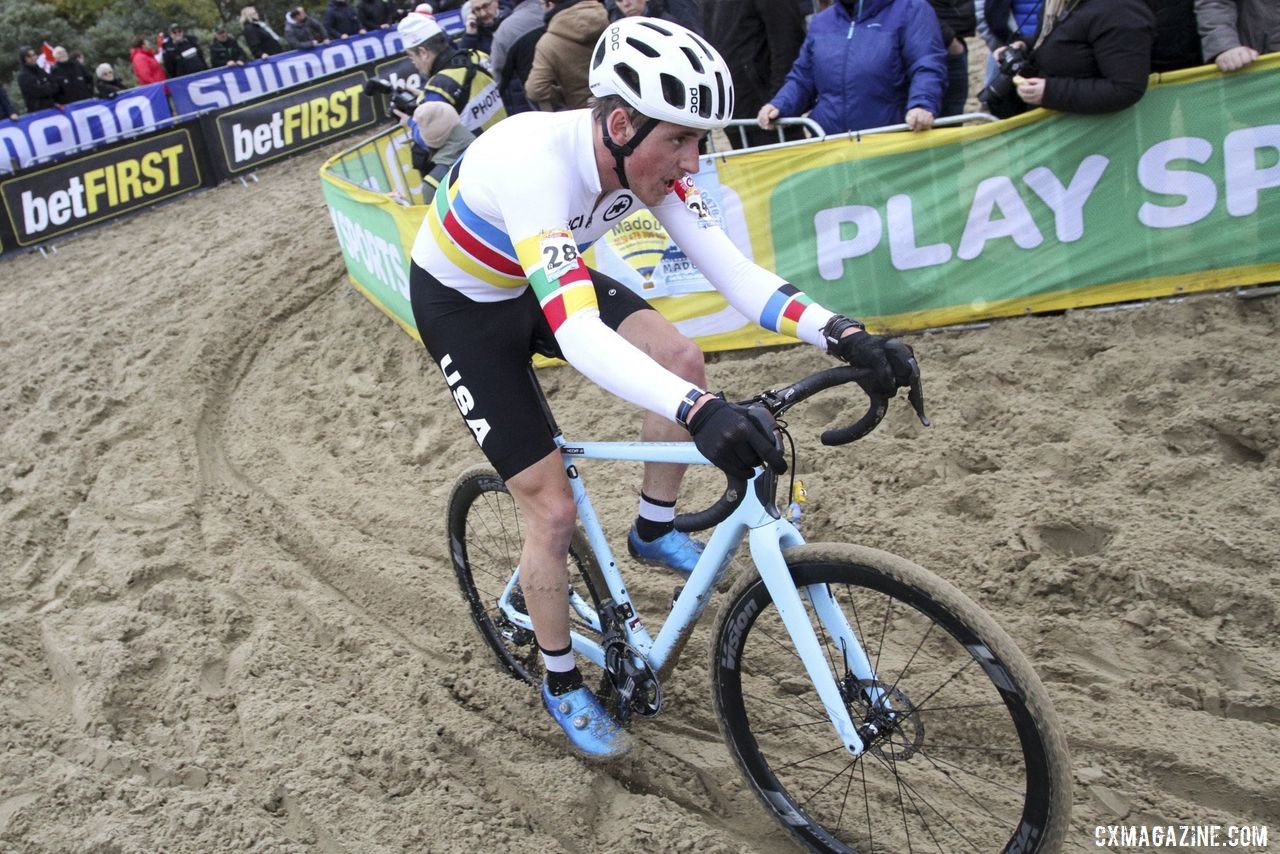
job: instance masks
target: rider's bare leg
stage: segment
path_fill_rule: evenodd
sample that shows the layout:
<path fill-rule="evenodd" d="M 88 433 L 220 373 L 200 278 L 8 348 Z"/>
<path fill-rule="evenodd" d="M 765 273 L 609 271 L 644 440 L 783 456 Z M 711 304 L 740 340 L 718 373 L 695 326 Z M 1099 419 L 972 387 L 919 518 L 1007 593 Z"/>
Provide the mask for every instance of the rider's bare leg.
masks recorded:
<path fill-rule="evenodd" d="M 576 519 L 576 508 L 558 449 L 505 481 L 524 520 L 524 537 L 520 565 L 521 587 L 539 645 L 546 650 L 559 650 L 570 646 L 568 605 L 567 557 Z"/>
<path fill-rule="evenodd" d="M 618 329 L 619 334 L 667 369 L 701 388 L 706 388 L 705 365 L 702 352 L 696 343 L 681 334 L 672 323 L 655 310 L 634 312 L 622 322 Z M 651 498 L 675 502 L 686 467 L 682 464 L 662 463 L 645 463 L 642 492 Z M 689 433 L 682 427 L 669 419 L 647 412 L 642 426 L 641 437 L 643 441 L 673 442 L 689 441 Z"/>

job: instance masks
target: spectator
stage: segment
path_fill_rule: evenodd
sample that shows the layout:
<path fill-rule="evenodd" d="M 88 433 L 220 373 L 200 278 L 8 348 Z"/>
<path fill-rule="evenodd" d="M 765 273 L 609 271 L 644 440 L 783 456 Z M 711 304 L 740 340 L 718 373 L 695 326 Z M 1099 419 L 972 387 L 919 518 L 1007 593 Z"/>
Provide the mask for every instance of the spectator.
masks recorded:
<path fill-rule="evenodd" d="M 611 23 L 623 17 L 641 16 L 657 18 L 674 22 L 702 36 L 704 23 L 703 18 L 704 14 L 698 0 L 604 0 Z"/>
<path fill-rule="evenodd" d="M 329 0 L 324 16 L 324 27 L 331 39 L 342 38 L 365 32 L 356 11 L 347 0 Z"/>
<path fill-rule="evenodd" d="M 539 109 L 547 111 L 584 108 L 590 97 L 588 74 L 591 55 L 597 39 L 609 24 L 608 15 L 600 0 L 543 0 L 547 30 L 538 40 L 532 67 L 525 84 L 525 93 L 530 102 Z"/>
<path fill-rule="evenodd" d="M 947 80 L 942 99 L 940 117 L 958 115 L 964 112 L 969 92 L 969 56 L 965 38 L 976 34 L 976 17 L 974 0 L 929 0 L 937 16 L 941 29 L 943 43 L 946 49 Z"/>
<path fill-rule="evenodd" d="M 1017 80 L 1013 91 L 1022 103 L 1021 109 L 1037 106 L 1064 112 L 1092 114 L 1117 111 L 1134 105 L 1145 92 L 1149 75 L 1156 18 L 1147 0 L 1077 0 L 1067 13 L 1057 14 L 1058 3 L 1047 6 L 1039 43 L 1028 55 L 1033 66 Z M 1018 41 L 1010 46 L 1026 50 L 1026 43 Z M 1001 47 L 998 54 L 1010 48 Z"/>
<path fill-rule="evenodd" d="M 19 117 L 18 111 L 14 106 L 9 97 L 5 87 L 0 86 L 0 118 L 5 118 L 16 121 Z"/>
<path fill-rule="evenodd" d="M 248 58 L 244 50 L 234 38 L 229 34 L 224 26 L 220 24 L 214 27 L 214 36 L 210 46 L 210 59 L 211 67 L 217 68 L 232 65 L 244 65 Z"/>
<path fill-rule="evenodd" d="M 393 24 L 395 16 L 393 8 L 386 0 L 359 0 L 356 9 L 362 25 L 366 31 L 382 28 L 388 28 Z"/>
<path fill-rule="evenodd" d="M 314 19 L 308 16 L 305 9 L 299 6 L 288 12 L 286 16 L 285 35 L 286 42 L 291 49 L 306 49 L 313 48 L 320 44 L 328 44 L 329 38 L 323 25 Z"/>
<path fill-rule="evenodd" d="M 533 109 L 524 93 L 524 84 L 532 64 L 533 53 L 537 38 L 545 30 L 541 0 L 520 0 L 511 13 L 502 20 L 493 36 L 490 57 L 495 79 L 498 83 L 507 113 L 512 114 Z M 518 52 L 514 49 L 528 36 L 533 41 Z M 532 32 L 539 35 L 529 36 Z"/>
<path fill-rule="evenodd" d="M 506 116 L 496 84 L 488 70 L 483 53 L 456 48 L 432 16 L 410 12 L 397 26 L 407 54 L 415 68 L 426 81 L 422 103 L 443 102 L 462 117 L 462 123 L 473 135 L 478 135 Z M 426 180 L 435 167 L 433 149 L 423 138 L 416 122 L 410 121 L 410 116 L 397 112 L 413 136 L 412 164 Z"/>
<path fill-rule="evenodd" d="M 1016 41 L 1035 44 L 1038 36 L 1044 8 L 1044 0 L 977 0 L 977 16 L 976 29 L 979 36 L 983 38 L 989 49 L 986 65 L 984 86 L 989 86 L 997 74 L 995 52 L 1001 47 Z"/>
<path fill-rule="evenodd" d="M 241 9 L 240 18 L 243 33 L 249 54 L 258 59 L 264 59 L 283 51 L 282 38 L 272 29 L 268 23 L 262 20 L 254 6 L 247 6 Z"/>
<path fill-rule="evenodd" d="M 912 132 L 929 129 L 939 111 L 946 78 L 946 57 L 936 16 L 926 0 L 840 0 L 812 18 L 809 31 L 783 87 L 761 108 L 757 118 L 762 128 L 770 129 L 774 118 L 800 115 L 807 111 L 827 134 L 906 123 Z"/>
<path fill-rule="evenodd" d="M 456 110 L 443 101 L 425 101 L 417 107 L 412 117 L 417 132 L 413 137 L 430 153 L 428 171 L 423 174 L 423 182 L 430 189 L 436 188 L 454 163 L 476 136 L 463 125 Z"/>
<path fill-rule="evenodd" d="M 464 24 L 464 32 L 459 41 L 459 47 L 468 50 L 477 50 L 487 54 L 490 53 L 493 36 L 503 17 L 500 13 L 498 0 L 470 0 L 462 9 Z"/>
<path fill-rule="evenodd" d="M 169 27 L 169 34 L 164 43 L 162 59 L 166 76 L 170 79 L 208 69 L 208 65 L 194 37 L 186 35 L 182 25 L 175 23 Z"/>
<path fill-rule="evenodd" d="M 53 50 L 55 63 L 49 74 L 59 83 L 60 93 L 56 99 L 58 104 L 66 104 L 89 99 L 94 97 L 94 77 L 82 64 L 71 59 L 64 46 L 56 46 Z"/>
<path fill-rule="evenodd" d="M 1194 0 L 1153 0 L 1156 25 L 1151 67 L 1153 72 L 1165 72 L 1202 65 L 1202 53 Z"/>
<path fill-rule="evenodd" d="M 117 79 L 113 67 L 108 63 L 101 63 L 96 69 L 96 94 L 98 98 L 109 99 L 115 98 L 119 93 L 130 87 Z"/>
<path fill-rule="evenodd" d="M 1251 64 L 1261 54 L 1280 50 L 1280 4 L 1273 0 L 1195 0 L 1195 13 L 1197 18 L 1204 59 L 1215 63 L 1222 72 L 1237 71 Z"/>
<path fill-rule="evenodd" d="M 166 77 L 165 71 L 155 56 L 156 50 L 154 46 L 146 36 L 138 36 L 134 41 L 131 50 L 131 64 L 139 86 L 164 81 Z"/>
<path fill-rule="evenodd" d="M 754 119 L 770 95 L 781 88 L 805 38 L 804 20 L 799 4 L 774 0 L 703 0 L 705 31 L 707 38 L 728 64 L 734 84 L 735 94 L 733 119 Z M 725 128 L 730 142 L 736 148 L 743 148 L 743 136 L 747 145 L 761 145 L 779 142 L 776 133 L 754 127 L 746 129 Z M 801 128 L 788 128 L 786 139 L 800 139 L 805 135 Z"/>
<path fill-rule="evenodd" d="M 33 47 L 25 46 L 19 49 L 19 54 L 22 65 L 15 76 L 28 113 L 55 107 L 60 96 L 60 83 L 38 65 L 37 52 Z"/>

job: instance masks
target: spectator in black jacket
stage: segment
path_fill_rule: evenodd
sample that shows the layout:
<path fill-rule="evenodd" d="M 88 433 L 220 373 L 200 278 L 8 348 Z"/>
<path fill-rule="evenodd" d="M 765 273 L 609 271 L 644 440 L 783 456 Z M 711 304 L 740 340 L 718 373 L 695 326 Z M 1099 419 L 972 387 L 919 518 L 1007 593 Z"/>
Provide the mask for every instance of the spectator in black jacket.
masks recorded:
<path fill-rule="evenodd" d="M 162 60 L 168 79 L 205 70 L 209 67 L 194 37 L 186 35 L 182 25 L 175 23 L 169 27 L 169 35 L 164 39 Z"/>
<path fill-rule="evenodd" d="M 289 47 L 293 49 L 304 49 L 313 48 L 320 44 L 326 44 L 329 40 L 328 34 L 322 24 L 308 15 L 303 7 L 297 7 L 286 14 L 285 38 Z"/>
<path fill-rule="evenodd" d="M 393 24 L 395 16 L 391 5 L 385 0 L 359 0 L 356 6 L 356 11 L 362 25 L 366 31 L 382 28 L 388 28 Z"/>
<path fill-rule="evenodd" d="M 1152 57 L 1152 72 L 1164 72 L 1202 65 L 1201 45 L 1194 5 L 1195 0 L 1153 0 L 1156 28 Z"/>
<path fill-rule="evenodd" d="M 58 46 L 53 49 L 55 64 L 49 74 L 59 83 L 60 91 L 56 99 L 59 104 L 67 104 L 87 99 L 94 98 L 94 77 L 81 63 L 70 58 L 64 46 Z"/>
<path fill-rule="evenodd" d="M 28 113 L 54 107 L 58 102 L 61 84 L 37 64 L 37 51 L 27 45 L 19 49 L 20 60 L 22 64 L 16 77 Z"/>
<path fill-rule="evenodd" d="M 703 16 L 698 0 L 604 0 L 610 21 L 616 21 L 623 17 L 639 15 L 667 20 L 681 25 L 700 35 L 703 35 Z"/>
<path fill-rule="evenodd" d="M 98 98 L 109 99 L 115 98 L 119 93 L 130 87 L 117 79 L 113 67 L 108 63 L 103 62 L 97 66 L 95 74 L 96 93 Z"/>
<path fill-rule="evenodd" d="M 733 79 L 735 96 L 733 119 L 755 119 L 759 111 L 772 95 L 780 89 L 797 57 L 805 37 L 805 23 L 799 4 L 774 0 L 703 0 L 705 36 L 725 59 Z M 746 145 L 753 146 L 780 142 L 777 132 L 750 126 L 741 132 L 736 128 L 725 129 L 732 147 L 742 148 L 745 133 Z M 786 139 L 799 139 L 805 137 L 802 128 L 791 128 L 786 131 Z"/>
<path fill-rule="evenodd" d="M 244 50 L 234 38 L 229 34 L 224 26 L 220 24 L 214 28 L 214 36 L 210 46 L 210 59 L 211 67 L 216 68 L 232 65 L 244 65 L 248 58 Z"/>
<path fill-rule="evenodd" d="M 262 20 L 254 6 L 246 6 L 241 10 L 240 17 L 243 33 L 249 54 L 254 58 L 263 58 L 280 53 L 284 50 L 282 46 L 283 39 L 272 29 L 268 23 Z"/>
<path fill-rule="evenodd" d="M 1046 5 L 1040 42 L 1031 53 L 1034 70 L 1033 76 L 1021 75 L 1021 80 L 1015 80 L 1017 97 L 1027 106 L 1039 106 L 1064 112 L 1093 114 L 1117 111 L 1134 105 L 1146 91 L 1155 31 L 1155 16 L 1147 0 L 1075 0 L 1064 4 L 1063 0 L 1050 0 Z M 1013 44 L 1026 48 L 1022 41 Z"/>
<path fill-rule="evenodd" d="M 330 38 L 337 39 L 365 32 L 355 9 L 345 0 L 329 0 L 325 13 L 323 23 Z"/>
<path fill-rule="evenodd" d="M 976 14 L 973 0 L 929 0 L 938 18 L 942 34 L 942 40 L 947 52 L 947 83 L 943 95 L 939 117 L 957 115 L 964 112 L 969 90 L 969 57 L 965 38 L 976 35 Z"/>

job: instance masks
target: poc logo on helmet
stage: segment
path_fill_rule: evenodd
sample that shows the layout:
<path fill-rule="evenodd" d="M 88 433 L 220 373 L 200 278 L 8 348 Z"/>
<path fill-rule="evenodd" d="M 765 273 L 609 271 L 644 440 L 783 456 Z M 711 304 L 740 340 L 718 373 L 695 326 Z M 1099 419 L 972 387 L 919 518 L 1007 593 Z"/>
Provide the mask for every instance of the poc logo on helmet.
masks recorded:
<path fill-rule="evenodd" d="M 699 88 L 695 86 L 691 86 L 689 89 L 690 102 L 689 111 L 690 113 L 697 114 L 699 110 Z"/>

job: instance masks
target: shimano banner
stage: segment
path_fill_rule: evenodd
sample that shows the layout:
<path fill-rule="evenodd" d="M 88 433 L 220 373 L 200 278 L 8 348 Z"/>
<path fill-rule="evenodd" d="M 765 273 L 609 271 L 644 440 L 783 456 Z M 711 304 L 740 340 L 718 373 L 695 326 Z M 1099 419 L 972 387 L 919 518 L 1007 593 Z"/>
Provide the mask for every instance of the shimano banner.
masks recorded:
<path fill-rule="evenodd" d="M 0 123 L 0 173 L 11 173 L 77 149 L 83 149 L 154 129 L 160 123 L 172 117 L 163 82 L 126 90 L 114 99 L 93 99 L 75 102 L 64 107 L 44 110 L 22 116 L 16 121 Z"/>
<path fill-rule="evenodd" d="M 232 106 L 339 72 L 397 56 L 403 52 L 403 42 L 394 27 L 335 40 L 312 49 L 290 51 L 242 66 L 213 69 L 168 81 L 175 114 L 186 115 Z M 437 14 L 436 19 L 447 32 L 462 31 L 460 11 Z"/>

